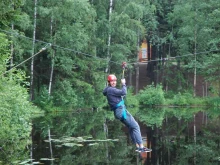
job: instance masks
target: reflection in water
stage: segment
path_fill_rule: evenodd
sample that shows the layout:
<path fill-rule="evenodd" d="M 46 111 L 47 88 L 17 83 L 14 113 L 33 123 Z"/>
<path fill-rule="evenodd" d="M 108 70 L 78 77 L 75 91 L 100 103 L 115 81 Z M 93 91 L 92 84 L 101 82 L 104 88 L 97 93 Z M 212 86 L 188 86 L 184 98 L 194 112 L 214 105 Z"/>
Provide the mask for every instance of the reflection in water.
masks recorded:
<path fill-rule="evenodd" d="M 146 146 L 154 150 L 150 153 L 143 153 L 140 155 L 135 152 L 135 148 L 133 148 L 126 129 L 116 120 L 108 120 L 112 118 L 104 110 L 96 111 L 82 111 L 77 113 L 69 112 L 47 114 L 43 117 L 33 119 L 33 128 L 32 135 L 33 145 L 32 162 L 50 165 L 94 164 L 99 165 L 105 164 L 114 165 L 119 165 L 123 164 L 130 165 L 136 164 L 157 165 L 206 165 L 220 165 L 220 119 L 219 110 L 214 109 L 203 111 L 202 109 L 188 108 L 153 108 L 149 109 L 141 108 L 136 116 L 141 123 L 141 131 L 143 136 L 143 140 Z M 31 154 L 27 154 L 19 160 L 28 162 Z M 6 162 L 6 158 L 1 160 L 3 164 L 10 164 L 10 159 L 15 161 L 8 156 Z M 5 153 L 9 153 L 12 147 L 8 145 L 4 150 Z M 104 122 L 108 127 L 108 134 L 106 134 L 103 124 Z M 15 155 L 19 158 L 19 151 Z M 4 154 L 2 149 L 0 155 Z"/>
<path fill-rule="evenodd" d="M 220 156 L 219 141 L 220 126 L 219 123 L 219 113 L 214 113 L 214 109 L 210 110 L 204 111 L 200 109 L 190 108 L 166 108 L 159 109 L 140 109 L 138 115 L 140 120 L 144 123 L 153 128 L 153 132 L 150 133 L 153 134 L 153 139 L 148 138 L 148 140 L 151 140 L 153 150 L 152 154 L 152 158 L 145 161 L 145 164 L 186 164 L 196 164 L 200 165 L 202 164 L 206 165 L 211 164 L 218 164 Z"/>
<path fill-rule="evenodd" d="M 49 158 L 51 158 L 50 153 L 48 137 L 48 125 L 50 125 L 51 138 L 52 144 L 53 158 L 56 159 L 52 162 L 55 164 L 119 164 L 133 164 L 132 161 L 133 157 L 135 157 L 134 149 L 127 144 L 127 139 L 125 135 L 121 130 L 119 123 L 110 121 L 107 122 L 108 128 L 108 137 L 106 140 L 103 125 L 105 118 L 105 111 L 98 111 L 100 112 L 92 111 L 84 111 L 79 113 L 70 113 L 48 114 L 44 119 L 42 118 L 35 119 L 33 124 L 34 128 L 33 136 L 34 135 L 33 140 L 35 144 L 35 148 L 33 152 L 34 158 L 44 163 L 50 164 Z M 105 149 L 107 145 L 108 150 Z"/>
<path fill-rule="evenodd" d="M 28 150 L 25 148 L 28 146 L 26 146 L 28 142 L 30 139 L 21 139 L 19 142 L 15 140 L 13 144 L 11 140 L 9 141 L 0 141 L 0 144 L 2 144 L 0 148 L 0 165 L 6 165 L 17 164 L 21 161 L 19 160 L 25 160 L 28 156 Z"/>

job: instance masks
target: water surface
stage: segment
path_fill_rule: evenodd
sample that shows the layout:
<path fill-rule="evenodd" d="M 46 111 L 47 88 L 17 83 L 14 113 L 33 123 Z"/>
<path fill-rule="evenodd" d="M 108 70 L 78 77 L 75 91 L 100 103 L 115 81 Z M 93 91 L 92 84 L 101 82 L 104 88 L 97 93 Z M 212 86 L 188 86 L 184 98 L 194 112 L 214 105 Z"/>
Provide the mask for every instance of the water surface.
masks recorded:
<path fill-rule="evenodd" d="M 2 164 L 35 164 L 58 165 L 104 165 L 102 164 L 119 165 L 123 164 L 130 165 L 138 164 L 155 165 L 196 165 L 219 165 L 220 163 L 220 110 L 216 109 L 192 108 L 141 108 L 135 116 L 140 124 L 144 145 L 154 150 L 150 153 L 144 153 L 140 154 L 136 153 L 134 145 L 131 142 L 127 130 L 119 121 L 115 120 L 112 114 L 103 110 L 94 110 L 62 111 L 50 113 L 32 120 L 33 128 L 30 139 L 32 141 L 32 145 L 27 146 L 27 150 L 18 152 L 17 155 L 18 161 L 10 162 L 10 152 L 5 152 L 8 150 L 1 150 L 1 154 L 5 154 L 5 160 L 1 161 Z M 24 153 L 25 156 L 20 157 L 20 153 Z"/>

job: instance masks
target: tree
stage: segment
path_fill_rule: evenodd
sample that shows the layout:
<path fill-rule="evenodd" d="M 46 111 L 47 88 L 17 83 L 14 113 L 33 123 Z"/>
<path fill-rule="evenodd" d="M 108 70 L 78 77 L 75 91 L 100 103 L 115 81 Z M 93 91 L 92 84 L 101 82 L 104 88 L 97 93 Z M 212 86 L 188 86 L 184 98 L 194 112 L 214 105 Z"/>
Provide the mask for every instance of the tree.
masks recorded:
<path fill-rule="evenodd" d="M 210 50 L 203 59 L 202 75 L 205 77 L 206 81 L 207 82 L 211 83 L 211 88 L 213 88 L 216 94 L 220 96 L 220 91 L 219 72 L 219 64 L 218 66 L 219 58 L 219 51 L 220 45 L 219 32 L 220 34 L 219 26 L 220 20 L 219 18 L 220 14 L 219 9 L 219 5 L 217 1 L 215 0 L 212 1 L 211 0 L 206 9 L 207 16 L 206 23 L 207 26 L 204 30 L 204 31 L 207 35 L 205 36 L 209 38 L 209 39 L 206 44 L 207 44 Z"/>
<path fill-rule="evenodd" d="M 2 160 L 6 160 L 10 157 L 11 161 L 19 159 L 15 156 L 20 152 L 24 152 L 26 146 L 29 144 L 28 141 L 31 131 L 31 123 L 30 119 L 32 116 L 33 112 L 39 112 L 39 110 L 28 101 L 29 96 L 25 87 L 26 82 L 24 81 L 26 77 L 25 76 L 24 72 L 14 69 L 7 72 L 6 73 L 10 59 L 9 56 L 10 52 L 8 49 L 9 41 L 4 34 L 0 33 L 0 73 L 1 77 L 0 84 L 0 106 L 1 104 L 0 111 L 1 111 L 0 116 L 0 123 L 1 127 L 0 134 L 0 145 L 2 149 L 6 155 L 1 154 L 0 159 Z"/>
<path fill-rule="evenodd" d="M 206 62 L 204 63 L 203 68 L 204 66 L 204 71 L 203 75 L 205 76 L 206 80 L 206 81 L 211 83 L 211 87 L 215 89 L 218 89 L 216 90 L 212 90 L 213 94 L 220 96 L 220 70 L 219 63 L 220 61 L 219 54 L 212 54 L 208 56 L 205 59 Z"/>
<path fill-rule="evenodd" d="M 100 104 L 99 99 L 101 95 L 96 95 L 96 90 L 100 90 L 101 85 L 95 82 L 99 82 L 103 81 L 103 77 L 100 77 L 101 73 L 100 68 L 103 64 L 96 58 L 95 49 L 95 37 L 94 33 L 95 29 L 95 12 L 87 1 L 71 0 L 73 1 L 42 1 L 38 3 L 39 14 L 38 17 L 38 27 L 39 31 L 36 37 L 38 39 L 52 43 L 52 50 L 41 54 L 35 58 L 35 74 L 34 81 L 37 83 L 35 87 L 36 95 L 35 93 L 36 98 L 35 102 L 41 102 L 44 97 L 41 97 L 45 90 L 50 91 L 50 96 L 55 106 L 64 106 L 69 108 L 78 107 L 84 107 L 85 96 L 91 97 L 89 104 L 96 106 Z M 31 13 L 33 12 L 26 5 L 26 12 Z M 40 41 L 36 45 L 36 49 L 40 46 Z M 53 23 L 48 24 L 53 17 Z M 53 79 L 50 76 L 53 69 Z M 54 82 L 50 84 L 48 90 L 48 85 L 52 80 Z M 95 95 L 98 99 L 93 99 Z M 29 30 L 25 33 L 30 34 Z M 50 66 L 53 66 L 52 71 Z M 52 32 L 51 27 L 53 27 Z"/>
<path fill-rule="evenodd" d="M 197 73 L 200 73 L 202 63 L 204 54 L 200 54 L 199 52 L 206 51 L 209 47 L 207 43 L 210 41 L 209 32 L 205 30 L 209 26 L 205 20 L 208 20 L 207 16 L 209 5 L 206 1 L 180 1 L 175 4 L 173 12 L 168 14 L 168 20 L 175 28 L 174 30 L 176 34 L 175 37 L 175 48 L 181 62 L 182 67 L 191 72 L 194 72 L 194 83 L 193 87 L 194 91 L 194 96 L 196 96 L 195 90 L 196 88 L 196 81 Z M 199 57 L 197 57 L 198 52 L 199 53 Z M 184 17 L 180 16 L 184 15 Z"/>
<path fill-rule="evenodd" d="M 32 51 L 32 55 L 33 57 L 35 53 L 35 48 L 36 32 L 36 28 L 37 24 L 36 26 L 37 14 L 37 0 L 35 0 L 34 3 L 34 18 L 33 23 L 34 21 L 33 30 L 33 36 Z M 30 73 L 31 71 L 30 78 L 30 100 L 33 100 L 34 98 L 34 57 L 31 60 L 31 68 Z"/>
<path fill-rule="evenodd" d="M 51 91 L 50 94 L 52 100 L 55 106 L 62 106 L 72 108 L 76 107 L 93 106 L 98 107 L 104 103 L 103 98 L 101 93 L 105 79 L 104 69 L 107 63 L 106 58 L 108 39 L 109 35 L 111 35 L 111 44 L 109 48 L 109 53 L 111 56 L 110 68 L 115 68 L 111 71 L 119 75 L 121 72 L 121 60 L 133 59 L 133 52 L 136 53 L 137 47 L 136 36 L 138 27 L 143 33 L 144 29 L 139 19 L 143 17 L 143 13 L 144 9 L 141 2 L 136 2 L 130 1 L 125 7 L 123 2 L 118 2 L 113 5 L 113 11 L 111 21 L 111 26 L 109 26 L 109 22 L 108 11 L 109 1 L 92 1 L 91 4 L 87 1 L 72 0 L 70 1 L 42 1 L 38 3 L 39 13 L 38 18 L 38 28 L 37 39 L 54 43 L 52 46 L 52 51 L 45 52 L 35 58 L 35 69 L 36 75 L 34 80 L 37 84 L 35 88 L 37 92 L 36 95 L 41 96 L 36 99 L 38 103 L 41 102 L 38 98 L 42 99 L 46 97 L 41 97 L 45 90 Z M 51 73 L 53 74 L 53 83 L 49 84 L 49 89 L 42 87 L 52 81 L 51 77 Z M 27 3 L 26 12 L 30 14 L 34 11 L 29 10 Z M 36 45 L 36 49 L 40 46 L 39 41 Z M 47 24 L 50 22 L 53 17 L 53 24 Z M 30 29 L 25 32 L 30 35 Z M 53 66 L 51 70 L 49 66 Z M 131 12 L 132 9 L 136 12 Z M 53 27 L 52 32 L 51 27 Z"/>

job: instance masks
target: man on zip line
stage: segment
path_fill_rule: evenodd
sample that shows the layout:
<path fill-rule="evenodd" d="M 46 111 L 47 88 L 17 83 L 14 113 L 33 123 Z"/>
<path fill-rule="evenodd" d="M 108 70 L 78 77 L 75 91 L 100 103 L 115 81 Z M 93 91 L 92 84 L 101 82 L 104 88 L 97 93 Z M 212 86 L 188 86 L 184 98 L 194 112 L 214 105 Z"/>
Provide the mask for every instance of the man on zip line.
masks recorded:
<path fill-rule="evenodd" d="M 124 103 L 123 97 L 127 94 L 127 91 L 126 82 L 124 78 L 121 79 L 122 88 L 120 89 L 118 89 L 116 88 L 117 80 L 116 76 L 112 74 L 110 74 L 107 79 L 108 83 L 108 85 L 103 91 L 104 96 L 106 96 L 111 109 L 114 113 L 115 118 L 118 119 L 129 129 L 129 133 L 133 143 L 136 145 L 136 151 L 139 152 L 151 152 L 152 150 L 147 148 L 143 146 L 142 139 L 142 138 L 139 125 L 135 120 L 132 115 L 128 112 Z"/>

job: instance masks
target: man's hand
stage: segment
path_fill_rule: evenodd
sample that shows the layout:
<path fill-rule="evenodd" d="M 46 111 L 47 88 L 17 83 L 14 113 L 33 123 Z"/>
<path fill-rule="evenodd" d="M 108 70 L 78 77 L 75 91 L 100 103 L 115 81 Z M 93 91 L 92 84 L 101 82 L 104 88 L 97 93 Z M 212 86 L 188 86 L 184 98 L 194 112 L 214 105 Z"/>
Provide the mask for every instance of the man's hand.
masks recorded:
<path fill-rule="evenodd" d="M 124 85 L 126 84 L 126 80 L 125 79 L 121 79 L 121 84 Z"/>

